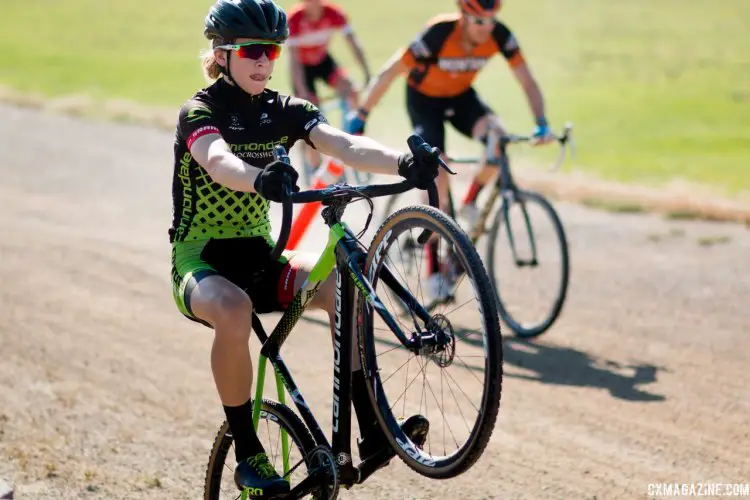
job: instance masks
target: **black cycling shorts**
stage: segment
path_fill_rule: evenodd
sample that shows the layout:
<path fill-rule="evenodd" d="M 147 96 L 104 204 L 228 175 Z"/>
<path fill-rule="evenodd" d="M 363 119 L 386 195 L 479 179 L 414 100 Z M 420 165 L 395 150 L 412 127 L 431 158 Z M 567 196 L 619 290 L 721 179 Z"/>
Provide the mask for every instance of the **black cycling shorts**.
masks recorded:
<path fill-rule="evenodd" d="M 247 293 L 251 300 L 256 314 L 286 310 L 294 297 L 294 286 L 297 270 L 287 258 L 291 255 L 287 252 L 278 260 L 271 260 L 272 240 L 262 237 L 243 237 L 181 242 L 173 242 L 172 257 L 172 274 L 174 298 L 181 312 L 189 318 L 203 322 L 194 316 L 190 304 L 190 294 L 200 280 L 210 275 L 221 275 Z"/>
<path fill-rule="evenodd" d="M 429 144 L 445 152 L 445 121 L 450 122 L 456 130 L 465 136 L 472 138 L 472 130 L 477 121 L 492 112 L 491 108 L 480 99 L 473 87 L 455 97 L 442 98 L 426 96 L 407 84 L 406 100 L 407 110 L 414 132 L 418 134 Z"/>
<path fill-rule="evenodd" d="M 330 54 L 327 54 L 325 58 L 318 64 L 314 65 L 303 65 L 303 77 L 306 90 L 314 96 L 317 95 L 316 81 L 321 80 L 333 87 L 345 74 L 344 70 L 337 64 Z M 295 88 L 295 92 L 299 94 L 299 90 Z"/>

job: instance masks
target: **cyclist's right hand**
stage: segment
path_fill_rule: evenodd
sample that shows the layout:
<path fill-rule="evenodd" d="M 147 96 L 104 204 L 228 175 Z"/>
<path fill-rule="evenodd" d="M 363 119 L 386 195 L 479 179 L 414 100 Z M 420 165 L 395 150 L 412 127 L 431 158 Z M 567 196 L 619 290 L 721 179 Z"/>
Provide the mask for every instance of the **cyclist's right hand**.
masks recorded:
<path fill-rule="evenodd" d="M 359 110 L 355 111 L 354 110 L 347 113 L 346 118 L 346 132 L 353 135 L 361 135 L 364 133 L 366 121 L 366 115 Z"/>
<path fill-rule="evenodd" d="M 426 146 L 417 150 L 415 154 L 409 153 L 400 156 L 398 162 L 398 173 L 403 177 L 413 182 L 418 189 L 427 190 L 432 186 L 438 174 L 440 152 L 439 148 Z"/>
<path fill-rule="evenodd" d="M 298 192 L 300 189 L 297 183 L 299 176 L 298 172 L 290 165 L 279 160 L 275 160 L 267 165 L 260 173 L 255 180 L 254 185 L 256 192 L 264 198 L 274 202 L 282 202 L 284 197 L 285 192 L 284 187 L 287 186 L 294 192 Z"/>

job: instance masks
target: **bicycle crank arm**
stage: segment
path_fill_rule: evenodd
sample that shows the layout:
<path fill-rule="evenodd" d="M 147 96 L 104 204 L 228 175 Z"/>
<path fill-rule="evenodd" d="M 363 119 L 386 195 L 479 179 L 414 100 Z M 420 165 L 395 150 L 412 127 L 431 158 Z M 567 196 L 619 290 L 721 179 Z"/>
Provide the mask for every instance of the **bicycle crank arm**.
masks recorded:
<path fill-rule="evenodd" d="M 314 492 L 320 485 L 321 478 L 315 474 L 308 476 L 293 488 L 290 492 L 270 497 L 270 500 L 296 500 L 301 499 Z"/>

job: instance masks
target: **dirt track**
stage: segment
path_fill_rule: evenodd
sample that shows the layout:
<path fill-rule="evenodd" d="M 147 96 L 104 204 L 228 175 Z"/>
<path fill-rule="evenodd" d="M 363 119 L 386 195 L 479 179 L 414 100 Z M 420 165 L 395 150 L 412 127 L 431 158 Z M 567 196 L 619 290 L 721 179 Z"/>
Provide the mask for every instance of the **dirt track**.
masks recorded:
<path fill-rule="evenodd" d="M 171 215 L 171 135 L 149 129 L 79 121 L 0 106 L 0 201 L 0 283 L 0 477 L 16 485 L 16 498 L 200 498 L 208 450 L 222 417 L 209 369 L 210 331 L 180 317 L 171 299 L 167 230 Z M 342 498 L 464 498 L 645 498 L 649 482 L 747 482 L 750 477 L 750 373 L 747 368 L 750 322 L 750 229 L 741 225 L 662 221 L 659 217 L 609 214 L 558 203 L 570 242 L 572 265 L 570 296 L 559 322 L 542 339 L 530 345 L 506 337 L 504 390 L 498 425 L 486 453 L 469 473 L 447 482 L 430 482 L 396 462 L 358 489 L 342 493 Z M 330 396 L 331 360 L 325 329 L 308 322 L 309 330 L 295 333 L 284 353 L 314 410 L 325 411 Z M 318 250 L 318 244 L 307 237 L 303 246 Z"/>

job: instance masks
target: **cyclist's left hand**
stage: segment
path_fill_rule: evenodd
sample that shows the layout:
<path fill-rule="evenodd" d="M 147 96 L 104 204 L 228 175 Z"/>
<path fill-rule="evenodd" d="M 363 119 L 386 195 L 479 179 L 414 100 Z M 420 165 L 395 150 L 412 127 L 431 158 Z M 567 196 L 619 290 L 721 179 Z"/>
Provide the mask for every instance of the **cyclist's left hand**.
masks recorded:
<path fill-rule="evenodd" d="M 402 177 L 414 182 L 415 186 L 419 189 L 425 190 L 432 185 L 438 174 L 440 151 L 437 147 L 418 149 L 416 156 L 409 153 L 404 154 L 399 157 L 398 164 L 398 172 Z"/>
<path fill-rule="evenodd" d="M 553 141 L 554 137 L 545 118 L 541 118 L 537 120 L 537 125 L 532 135 L 535 140 L 533 142 L 534 145 L 539 145 L 546 144 Z"/>

